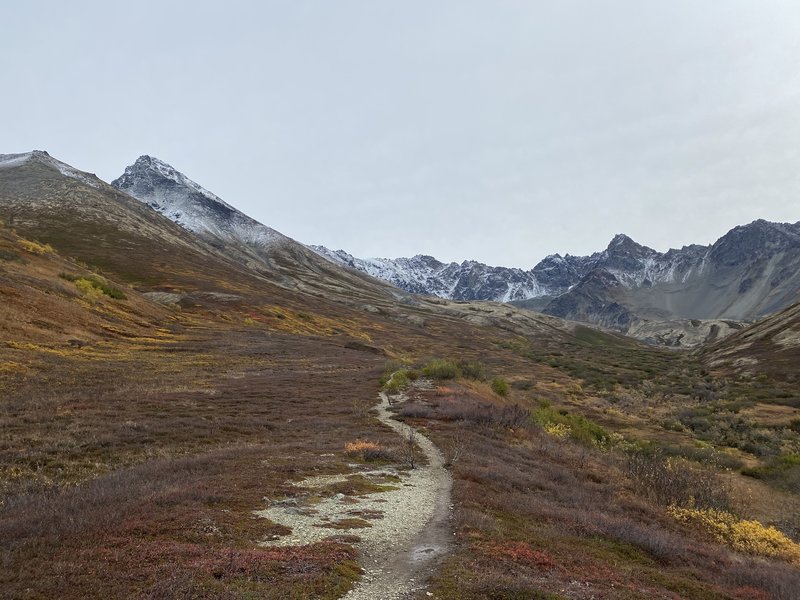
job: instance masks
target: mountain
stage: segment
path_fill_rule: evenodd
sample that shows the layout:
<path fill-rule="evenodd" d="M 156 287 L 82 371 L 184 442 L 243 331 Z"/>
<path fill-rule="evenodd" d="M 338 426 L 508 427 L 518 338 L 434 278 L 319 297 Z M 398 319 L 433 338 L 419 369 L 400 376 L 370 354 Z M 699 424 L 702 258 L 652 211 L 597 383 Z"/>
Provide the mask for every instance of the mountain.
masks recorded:
<path fill-rule="evenodd" d="M 550 255 L 530 270 L 493 267 L 472 261 L 444 264 L 429 256 L 419 256 L 409 259 L 358 259 L 346 253 L 315 246 L 314 250 L 333 261 L 368 273 L 409 291 L 459 300 L 486 300 L 513 303 L 564 318 L 594 323 L 626 332 L 648 332 L 646 338 L 655 339 L 665 336 L 673 341 L 680 340 L 681 330 L 694 340 L 702 329 L 715 336 L 739 327 L 721 322 L 713 332 L 709 324 L 701 326 L 691 323 L 696 320 L 727 321 L 751 320 L 779 310 L 800 298 L 800 224 L 774 223 L 760 220 L 734 229 L 710 246 L 692 245 L 662 253 L 637 243 L 623 234 L 616 235 L 605 250 L 585 257 Z M 671 322 L 667 330 L 641 326 L 659 322 Z"/>
<path fill-rule="evenodd" d="M 193 234 L 225 257 L 235 261 L 285 287 L 338 295 L 344 302 L 365 296 L 381 298 L 406 296 L 397 290 L 361 273 L 336 267 L 303 245 L 246 215 L 168 164 L 156 158 L 144 155 L 127 167 L 122 175 L 111 183 L 114 188 L 136 199 Z"/>
<path fill-rule="evenodd" d="M 172 285 L 199 288 L 229 272 L 232 280 L 238 279 L 238 271 L 216 254 L 215 250 L 182 228 L 91 174 L 80 171 L 39 151 L 20 154 L 0 155 L 0 217 L 20 234 L 30 239 L 49 244 L 64 255 L 71 256 L 94 268 L 117 273 L 128 282 L 155 287 L 168 280 Z"/>
<path fill-rule="evenodd" d="M 116 188 L 145 203 L 155 210 L 181 226 L 201 236 L 230 241 L 237 241 L 250 246 L 267 248 L 291 242 L 289 238 L 245 215 L 190 179 L 170 165 L 156 158 L 145 155 L 138 158 L 135 163 L 127 167 L 122 175 L 110 184 Z"/>
<path fill-rule="evenodd" d="M 473 261 L 465 261 L 460 265 L 456 263 L 443 263 L 430 256 L 418 255 L 410 258 L 386 259 L 379 258 L 359 259 L 342 250 L 332 251 L 322 246 L 309 246 L 316 252 L 334 262 L 366 273 L 374 277 L 385 280 L 411 293 L 430 295 L 456 300 L 490 300 L 504 302 L 542 296 L 548 293 L 531 273 L 519 269 L 492 267 Z"/>
<path fill-rule="evenodd" d="M 185 215 L 206 212 L 217 218 L 205 221 L 210 229 L 198 233 L 171 220 L 148 205 L 96 177 L 50 157 L 46 152 L 36 151 L 20 154 L 0 155 L 0 220 L 23 238 L 51 246 L 59 255 L 71 257 L 83 268 L 162 303 L 180 307 L 230 314 L 234 311 L 246 311 L 250 318 L 280 319 L 287 316 L 268 307 L 279 304 L 294 314 L 331 313 L 329 327 L 345 332 L 351 328 L 345 324 L 335 325 L 347 306 L 356 312 L 345 317 L 347 323 L 366 311 L 386 311 L 400 300 L 410 311 L 396 313 L 395 319 L 421 320 L 410 310 L 420 302 L 405 292 L 366 275 L 336 266 L 293 240 L 259 224 L 219 201 L 220 210 L 208 209 L 217 198 L 172 170 L 168 172 L 175 180 L 151 178 L 152 191 L 172 189 L 172 199 L 183 195 Z M 314 324 L 286 319 L 279 326 L 315 330 Z M 138 175 L 129 173 L 127 181 L 136 185 Z M 331 308 L 332 301 L 344 308 Z M 164 199 L 171 196 L 163 192 L 159 198 Z"/>

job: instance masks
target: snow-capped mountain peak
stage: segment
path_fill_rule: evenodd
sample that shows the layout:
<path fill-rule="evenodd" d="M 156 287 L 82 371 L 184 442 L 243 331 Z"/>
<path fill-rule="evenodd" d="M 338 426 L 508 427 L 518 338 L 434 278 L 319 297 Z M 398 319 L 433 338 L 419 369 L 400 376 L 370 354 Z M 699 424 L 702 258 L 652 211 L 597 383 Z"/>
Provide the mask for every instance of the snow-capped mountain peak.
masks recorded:
<path fill-rule="evenodd" d="M 138 157 L 135 163 L 127 167 L 122 176 L 112 182 L 113 186 L 143 202 L 180 225 L 196 233 L 210 235 L 224 241 L 237 241 L 253 246 L 265 247 L 289 239 L 278 232 L 254 220 L 225 202 L 164 161 L 148 155 Z"/>
<path fill-rule="evenodd" d="M 173 181 L 177 185 L 187 188 L 213 201 L 218 203 L 231 210 L 235 210 L 233 207 L 211 192 L 207 190 L 167 163 L 155 157 L 147 155 L 142 155 L 136 160 L 134 164 L 127 167 L 124 173 L 119 179 L 115 180 L 114 185 L 121 183 L 116 187 L 124 186 L 128 180 L 134 180 L 139 177 L 144 173 L 151 172 L 165 179 Z"/>

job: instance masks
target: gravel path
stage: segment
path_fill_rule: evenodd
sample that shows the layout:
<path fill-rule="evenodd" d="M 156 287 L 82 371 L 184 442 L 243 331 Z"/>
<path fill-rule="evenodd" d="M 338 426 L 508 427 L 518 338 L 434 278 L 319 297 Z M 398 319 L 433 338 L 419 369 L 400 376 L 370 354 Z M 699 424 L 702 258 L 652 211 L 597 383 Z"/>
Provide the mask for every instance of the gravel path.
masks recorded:
<path fill-rule="evenodd" d="M 451 539 L 450 510 L 451 476 L 445 468 L 443 455 L 430 440 L 415 430 L 415 441 L 426 457 L 429 464 L 407 471 L 384 469 L 357 473 L 375 482 L 385 484 L 399 477 L 398 489 L 356 497 L 335 496 L 306 506 L 294 500 L 277 503 L 255 514 L 291 528 L 293 533 L 277 539 L 264 541 L 262 545 L 298 545 L 316 542 L 340 532 L 324 526 L 343 519 L 362 518 L 372 526 L 341 532 L 357 535 L 362 539 L 354 545 L 361 551 L 364 573 L 360 581 L 343 597 L 347 600 L 400 600 L 425 588 L 427 578 L 437 559 L 446 552 Z M 379 420 L 405 437 L 409 427 L 393 419 L 386 394 L 382 393 L 377 407 Z M 347 478 L 343 475 L 305 479 L 296 485 L 308 489 L 325 486 Z"/>

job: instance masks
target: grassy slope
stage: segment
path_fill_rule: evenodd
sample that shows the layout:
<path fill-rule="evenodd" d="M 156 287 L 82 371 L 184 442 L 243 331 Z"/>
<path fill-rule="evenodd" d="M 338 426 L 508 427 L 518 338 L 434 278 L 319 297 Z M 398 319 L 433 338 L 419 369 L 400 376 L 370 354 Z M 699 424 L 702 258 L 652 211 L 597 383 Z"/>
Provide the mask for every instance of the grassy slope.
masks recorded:
<path fill-rule="evenodd" d="M 626 473 L 624 454 L 552 436 L 533 423 L 470 417 L 476 405 L 518 405 L 535 413 L 545 398 L 557 410 L 585 416 L 639 446 L 661 446 L 673 454 L 749 468 L 769 467 L 775 440 L 753 437 L 754 450 L 726 448 L 725 431 L 702 425 L 730 412 L 758 425 L 765 398 L 729 411 L 752 382 L 773 390 L 772 374 L 755 383 L 704 364 L 693 356 L 645 348 L 622 337 L 531 318 L 505 307 L 440 305 L 393 307 L 387 300 L 366 312 L 317 296 L 297 295 L 185 245 L 178 230 L 165 255 L 146 238 L 131 237 L 124 261 L 117 242 L 92 244 L 98 232 L 74 222 L 59 242 L 57 218 L 47 224 L 15 213 L 18 232 L 52 242 L 60 253 L 31 254 L 20 237 L 0 227 L 0 261 L 4 347 L 0 346 L 2 508 L 0 514 L 0 597 L 165 597 L 337 597 L 357 574 L 352 550 L 342 538 L 309 548 L 265 550 L 255 544 L 277 530 L 252 516 L 270 498 L 297 493 L 288 483 L 306 475 L 346 471 L 345 441 L 365 438 L 390 448 L 397 440 L 366 414 L 387 359 L 376 351 L 419 364 L 439 355 L 477 361 L 512 384 L 508 398 L 499 398 L 483 382 L 450 383 L 421 401 L 425 410 L 414 415 L 446 450 L 459 446 L 461 459 L 454 464 L 457 544 L 433 583 L 436 596 L 455 598 L 605 597 L 612 598 L 790 598 L 798 570 L 783 563 L 734 554 L 670 518 L 664 506 L 640 493 Z M 785 477 L 755 479 L 731 472 L 736 510 L 796 531 L 797 496 L 786 491 Z M 91 274 L 69 258 L 72 252 L 95 267 L 129 297 L 89 299 L 58 273 Z M 233 301 L 197 296 L 178 311 L 150 303 L 135 289 L 225 290 L 240 297 Z M 786 427 L 795 412 L 771 412 L 768 430 L 781 437 L 781 447 L 794 442 Z M 67 182 L 51 193 L 92 194 Z M 174 275 L 165 256 L 180 266 Z"/>

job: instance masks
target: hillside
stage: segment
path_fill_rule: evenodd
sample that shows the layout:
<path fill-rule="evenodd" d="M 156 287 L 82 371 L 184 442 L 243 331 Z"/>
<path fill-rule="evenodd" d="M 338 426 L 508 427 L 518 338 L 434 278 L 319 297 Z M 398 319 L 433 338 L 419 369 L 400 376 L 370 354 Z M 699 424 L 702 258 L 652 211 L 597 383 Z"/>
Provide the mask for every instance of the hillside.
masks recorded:
<path fill-rule="evenodd" d="M 622 335 L 502 304 L 412 297 L 332 264 L 322 267 L 298 254 L 250 247 L 253 240 L 185 228 L 143 202 L 41 153 L 6 158 L 0 173 L 0 380 L 2 411 L 0 449 L 0 598 L 339 598 L 376 578 L 413 573 L 410 597 L 465 598 L 794 598 L 800 583 L 800 507 L 794 462 L 800 451 L 800 392 L 786 363 L 748 355 L 748 348 L 788 349 L 797 314 L 795 307 L 691 355 L 648 346 Z M 432 463 L 404 428 L 412 427 L 437 447 L 452 484 L 445 517 L 431 520 L 449 542 L 426 526 L 407 543 L 365 533 L 392 521 L 394 507 Z M 764 371 L 736 372 L 742 358 L 761 361 Z M 375 412 L 381 389 L 393 402 Z M 369 569 L 376 557 L 387 567 L 383 575 Z M 707 529 L 712 516 L 722 529 Z"/>
<path fill-rule="evenodd" d="M 766 318 L 717 344 L 708 346 L 702 353 L 709 367 L 725 369 L 738 376 L 766 376 L 792 383 L 796 381 L 796 368 L 800 363 L 800 304 L 795 304 Z"/>

